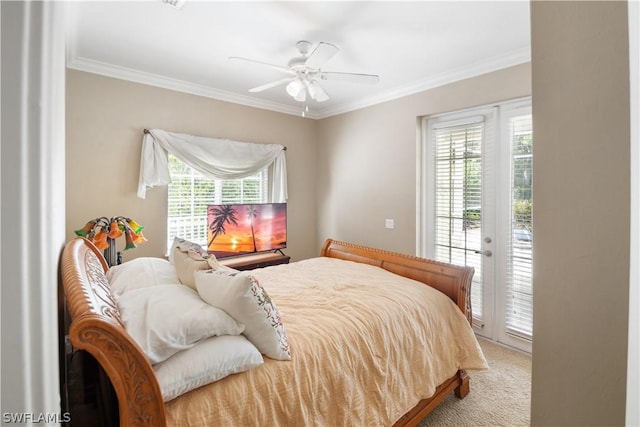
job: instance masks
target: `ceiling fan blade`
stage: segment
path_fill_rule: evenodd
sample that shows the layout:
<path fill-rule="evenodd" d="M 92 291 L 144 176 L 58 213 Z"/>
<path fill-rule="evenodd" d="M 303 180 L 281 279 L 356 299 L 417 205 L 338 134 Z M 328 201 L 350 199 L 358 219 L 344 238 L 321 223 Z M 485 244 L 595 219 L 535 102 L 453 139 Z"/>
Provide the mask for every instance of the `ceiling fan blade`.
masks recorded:
<path fill-rule="evenodd" d="M 255 60 L 239 57 L 229 57 L 229 60 L 236 61 L 241 61 L 248 62 L 253 64 L 257 64 L 263 66 L 282 72 L 289 74 L 295 75 L 296 73 L 290 69 L 286 67 L 281 66 L 267 63 Z"/>
<path fill-rule="evenodd" d="M 249 89 L 249 92 L 256 93 L 256 92 L 260 92 L 279 85 L 290 82 L 293 79 L 288 77 L 275 81 L 256 87 Z"/>
<path fill-rule="evenodd" d="M 343 81 L 348 82 L 370 84 L 374 84 L 378 83 L 380 79 L 378 75 L 366 74 L 353 73 L 333 72 L 322 72 L 319 77 L 324 80 L 328 80 Z"/>
<path fill-rule="evenodd" d="M 326 62 L 334 56 L 339 51 L 338 47 L 330 43 L 320 42 L 313 51 L 308 57 L 305 62 L 305 66 L 314 69 L 319 69 Z"/>

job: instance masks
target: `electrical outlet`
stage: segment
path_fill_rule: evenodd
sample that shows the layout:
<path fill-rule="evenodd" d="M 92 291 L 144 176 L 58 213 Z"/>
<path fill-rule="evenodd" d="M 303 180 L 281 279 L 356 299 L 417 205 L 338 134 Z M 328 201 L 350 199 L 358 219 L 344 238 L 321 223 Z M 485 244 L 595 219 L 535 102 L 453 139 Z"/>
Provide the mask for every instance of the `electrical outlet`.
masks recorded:
<path fill-rule="evenodd" d="M 394 220 L 392 219 L 386 219 L 385 222 L 385 228 L 390 229 L 394 229 Z"/>

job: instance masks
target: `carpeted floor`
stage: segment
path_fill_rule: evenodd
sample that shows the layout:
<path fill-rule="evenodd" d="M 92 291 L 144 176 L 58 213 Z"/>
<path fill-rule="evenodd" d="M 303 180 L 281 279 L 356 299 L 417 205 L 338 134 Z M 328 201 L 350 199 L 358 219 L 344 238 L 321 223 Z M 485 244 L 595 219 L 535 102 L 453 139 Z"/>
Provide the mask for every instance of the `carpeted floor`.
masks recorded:
<path fill-rule="evenodd" d="M 455 397 L 453 393 L 433 412 L 420 423 L 417 427 L 464 426 L 472 427 L 481 426 L 529 426 L 530 420 L 531 356 L 484 339 L 478 339 L 490 367 L 487 371 L 469 371 L 471 391 L 468 396 L 461 400 Z"/>

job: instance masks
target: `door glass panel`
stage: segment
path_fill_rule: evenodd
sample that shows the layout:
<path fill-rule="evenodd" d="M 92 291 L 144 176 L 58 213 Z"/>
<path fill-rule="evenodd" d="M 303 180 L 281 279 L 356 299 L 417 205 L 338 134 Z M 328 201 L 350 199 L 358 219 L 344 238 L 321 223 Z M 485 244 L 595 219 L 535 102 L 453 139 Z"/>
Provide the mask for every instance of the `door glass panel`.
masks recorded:
<path fill-rule="evenodd" d="M 532 216 L 532 122 L 531 115 L 523 115 L 510 118 L 509 127 L 511 146 L 511 235 L 507 271 L 505 324 L 507 333 L 527 338 L 532 338 L 532 265 L 533 261 L 532 252 L 533 235 Z"/>
<path fill-rule="evenodd" d="M 483 310 L 482 297 L 482 244 L 481 240 L 482 232 L 482 159 L 481 152 L 484 123 L 476 123 L 437 129 L 435 135 L 435 255 L 437 260 L 460 265 L 474 266 L 475 270 L 472 287 L 472 310 L 474 317 L 481 318 Z"/>

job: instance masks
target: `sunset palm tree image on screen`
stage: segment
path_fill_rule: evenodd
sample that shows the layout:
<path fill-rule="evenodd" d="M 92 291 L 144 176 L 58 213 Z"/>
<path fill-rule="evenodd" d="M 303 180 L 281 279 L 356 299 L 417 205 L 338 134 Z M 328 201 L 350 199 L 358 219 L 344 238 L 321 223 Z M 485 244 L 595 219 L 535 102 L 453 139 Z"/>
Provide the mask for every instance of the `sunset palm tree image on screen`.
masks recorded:
<path fill-rule="evenodd" d="M 280 250 L 286 248 L 287 234 L 287 216 L 286 203 L 268 203 L 266 204 L 238 204 L 210 205 L 207 209 L 208 233 L 208 252 L 219 258 L 249 253 Z"/>

